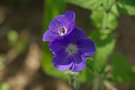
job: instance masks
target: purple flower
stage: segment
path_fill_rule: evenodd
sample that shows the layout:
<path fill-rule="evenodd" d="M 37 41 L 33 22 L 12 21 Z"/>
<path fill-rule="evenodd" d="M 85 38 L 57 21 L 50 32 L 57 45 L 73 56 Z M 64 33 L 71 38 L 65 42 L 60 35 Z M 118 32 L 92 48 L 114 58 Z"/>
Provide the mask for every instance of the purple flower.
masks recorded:
<path fill-rule="evenodd" d="M 74 72 L 79 72 L 83 70 L 86 66 L 86 57 L 88 57 L 89 55 L 89 57 L 93 55 L 95 51 L 95 46 L 93 42 L 94 41 L 90 41 L 92 40 L 86 38 L 85 34 L 82 30 L 75 28 L 74 29 L 70 34 L 64 37 L 62 38 L 64 39 L 56 39 L 50 43 L 49 48 L 50 46 L 50 49 L 54 55 L 53 59 L 53 63 L 54 65 L 57 69 L 62 71 L 70 69 L 71 70 Z"/>
<path fill-rule="evenodd" d="M 67 35 L 74 29 L 75 25 L 75 13 L 72 11 L 67 11 L 65 14 L 57 16 L 58 17 L 54 17 L 56 18 L 52 20 L 49 25 L 49 30 L 46 31 L 43 36 L 43 41 L 52 41 L 56 39 L 57 37 L 57 39 L 60 38 L 64 38 L 62 37 Z"/>
<path fill-rule="evenodd" d="M 73 71 L 74 72 L 79 72 L 83 70 L 86 66 L 86 57 L 90 57 L 94 54 L 95 50 L 95 47 L 94 42 L 89 39 L 87 39 L 83 30 L 79 29 L 75 27 L 75 13 L 72 11 L 67 11 L 65 14 L 57 16 L 57 17 L 50 22 L 49 26 L 49 30 L 46 31 L 43 36 L 43 41 L 50 41 L 50 46 L 49 44 L 50 49 L 52 52 L 54 56 L 53 59 L 53 63 L 55 67 L 59 70 L 63 71 L 68 69 Z"/>

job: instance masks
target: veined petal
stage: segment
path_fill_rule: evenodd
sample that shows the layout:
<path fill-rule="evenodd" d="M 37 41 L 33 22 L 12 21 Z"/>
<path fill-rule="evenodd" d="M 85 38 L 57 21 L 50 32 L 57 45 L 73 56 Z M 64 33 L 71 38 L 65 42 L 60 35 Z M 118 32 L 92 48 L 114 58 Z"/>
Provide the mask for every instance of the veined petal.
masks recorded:
<path fill-rule="evenodd" d="M 72 11 L 70 10 L 65 13 L 65 18 L 67 21 L 68 22 L 75 21 L 75 13 Z"/>
<path fill-rule="evenodd" d="M 86 36 L 83 30 L 79 28 L 74 28 L 74 29 L 66 38 L 70 40 L 71 42 L 75 42 L 81 39 L 87 38 L 86 37 Z"/>
<path fill-rule="evenodd" d="M 78 49 L 83 52 L 84 52 L 84 55 L 89 57 L 93 55 L 94 54 L 96 49 L 95 45 L 93 41 L 89 39 L 82 39 L 78 41 L 77 40 Z"/>
<path fill-rule="evenodd" d="M 65 16 L 65 19 L 63 21 L 64 26 L 67 28 L 68 32 L 68 34 L 74 29 L 75 25 L 75 13 L 74 12 L 70 10 L 71 11 L 67 11 L 64 16 Z"/>
<path fill-rule="evenodd" d="M 53 63 L 56 65 L 68 65 L 72 63 L 71 59 L 69 59 L 68 55 L 65 51 L 64 53 L 64 50 L 60 50 L 56 53 L 55 54 L 53 58 Z"/>
<path fill-rule="evenodd" d="M 49 30 L 50 30 L 55 33 L 58 33 L 58 29 L 59 31 L 63 26 L 64 15 L 60 15 L 58 16 L 50 22 L 49 26 Z"/>
<path fill-rule="evenodd" d="M 73 38 L 80 39 L 86 38 L 85 32 L 80 28 L 75 28 L 74 32 L 73 30 L 73 36 L 72 34 Z"/>
<path fill-rule="evenodd" d="M 85 57 L 83 56 L 81 56 L 82 59 L 80 63 L 73 63 L 70 69 L 71 70 L 74 72 L 79 72 L 83 70 L 86 66 L 86 64 Z"/>
<path fill-rule="evenodd" d="M 64 35 L 67 35 L 72 31 L 75 26 L 75 13 L 72 11 L 67 11 L 65 14 L 61 15 L 60 15 L 56 17 L 50 22 L 49 26 L 49 30 L 50 30 L 55 33 L 59 34 L 59 31 L 63 28 L 66 30 L 66 34 Z"/>
<path fill-rule="evenodd" d="M 67 40 L 61 39 L 57 39 L 53 41 L 49 44 L 49 46 L 51 51 L 56 53 L 60 50 L 65 50 L 65 49 L 69 43 L 69 41 Z"/>
<path fill-rule="evenodd" d="M 45 41 L 53 41 L 57 36 L 58 38 L 58 34 L 56 34 L 52 32 L 49 30 L 47 30 L 43 35 L 43 36 L 42 40 Z"/>
<path fill-rule="evenodd" d="M 72 63 L 65 65 L 58 65 L 53 63 L 56 68 L 61 71 L 64 71 L 69 69 L 72 65 Z"/>
<path fill-rule="evenodd" d="M 70 59 L 73 63 L 77 63 L 78 64 L 83 60 L 82 57 L 83 54 L 80 52 L 76 53 L 74 55 L 70 56 Z"/>

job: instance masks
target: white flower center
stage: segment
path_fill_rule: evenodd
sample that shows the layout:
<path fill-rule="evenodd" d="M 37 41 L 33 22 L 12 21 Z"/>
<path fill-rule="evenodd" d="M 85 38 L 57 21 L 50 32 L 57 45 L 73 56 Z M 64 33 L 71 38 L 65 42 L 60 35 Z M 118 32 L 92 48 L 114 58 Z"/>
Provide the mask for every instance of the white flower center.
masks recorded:
<path fill-rule="evenodd" d="M 67 29 L 63 27 L 58 31 L 58 32 L 60 36 L 64 36 L 67 32 Z"/>
<path fill-rule="evenodd" d="M 73 54 L 77 53 L 78 49 L 77 49 L 76 45 L 72 44 L 69 44 L 66 49 L 66 53 L 67 51 L 69 55 L 73 55 Z"/>

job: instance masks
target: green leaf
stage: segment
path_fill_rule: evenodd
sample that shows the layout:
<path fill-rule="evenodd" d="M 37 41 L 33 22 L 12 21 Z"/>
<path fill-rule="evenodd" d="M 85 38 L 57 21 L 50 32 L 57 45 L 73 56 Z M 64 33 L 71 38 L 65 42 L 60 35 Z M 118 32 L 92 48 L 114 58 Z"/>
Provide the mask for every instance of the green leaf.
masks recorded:
<path fill-rule="evenodd" d="M 99 28 L 101 28 L 104 14 L 104 10 L 103 9 L 99 10 L 93 11 L 90 17 L 91 17 L 91 21 L 94 26 L 94 27 L 98 29 Z"/>
<path fill-rule="evenodd" d="M 119 12 L 129 15 L 135 15 L 135 0 L 119 0 L 118 3 Z"/>
<path fill-rule="evenodd" d="M 65 0 L 68 2 L 79 6 L 83 8 L 85 8 L 91 10 L 96 10 L 100 8 L 104 8 L 104 10 L 108 11 L 112 6 L 115 2 L 115 0 Z"/>
<path fill-rule="evenodd" d="M 92 67 L 93 67 L 93 60 L 91 60 L 91 58 L 87 60 L 87 67 L 80 73 L 78 78 L 81 84 L 82 83 L 87 83 L 92 81 L 94 76 L 95 76 L 95 73 Z"/>
<path fill-rule="evenodd" d="M 93 11 L 91 15 L 91 21 L 94 27 L 98 29 L 102 28 L 104 23 L 106 27 L 105 28 L 112 30 L 116 29 L 116 28 L 118 25 L 118 20 L 117 19 L 118 15 L 116 11 L 117 11 L 117 9 L 115 5 L 114 5 L 108 13 L 102 8 L 97 10 Z"/>
<path fill-rule="evenodd" d="M 110 10 L 110 11 L 114 16 L 118 17 L 119 16 L 119 12 L 117 4 L 114 4 L 114 6 L 113 4 Z"/>
<path fill-rule="evenodd" d="M 78 78 L 80 83 L 85 83 L 89 81 L 88 76 L 88 72 L 87 67 L 79 74 Z"/>
<path fill-rule="evenodd" d="M 94 41 L 96 45 L 96 51 L 94 57 L 94 67 L 93 67 L 97 72 L 101 72 L 102 68 L 103 69 L 107 62 L 108 58 L 113 51 L 115 44 L 116 41 L 115 40 L 113 36 L 109 35 L 105 38 L 102 39 L 101 36 L 102 38 L 102 34 L 98 32 L 94 32 L 94 34 L 93 32 L 91 36 Z"/>
<path fill-rule="evenodd" d="M 114 5 L 116 0 L 101 0 L 103 1 L 103 5 L 102 5 L 105 11 L 110 11 L 111 7 Z"/>
<path fill-rule="evenodd" d="M 111 29 L 112 30 L 116 29 L 118 25 L 118 21 L 116 16 L 115 16 L 111 13 L 108 14 L 108 15 L 107 28 Z"/>
<path fill-rule="evenodd" d="M 118 53 L 115 53 L 112 58 L 112 71 L 114 80 L 119 83 L 125 83 L 129 81 L 130 79 L 131 81 L 131 77 L 133 76 L 133 74 L 131 70 L 131 66 L 128 62 L 127 58 L 125 58 L 122 54 Z"/>
<path fill-rule="evenodd" d="M 100 6 L 102 2 L 102 0 L 65 0 L 68 2 L 79 6 L 83 8 L 89 9 L 90 10 L 94 10 L 100 7 Z"/>

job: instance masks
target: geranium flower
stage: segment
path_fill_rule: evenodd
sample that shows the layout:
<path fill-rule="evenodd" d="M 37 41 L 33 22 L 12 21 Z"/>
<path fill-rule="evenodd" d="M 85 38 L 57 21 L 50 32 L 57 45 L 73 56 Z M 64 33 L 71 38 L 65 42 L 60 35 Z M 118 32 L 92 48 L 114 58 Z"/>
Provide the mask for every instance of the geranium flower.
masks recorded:
<path fill-rule="evenodd" d="M 79 72 L 83 70 L 86 66 L 86 57 L 88 57 L 89 55 L 89 57 L 93 55 L 95 51 L 95 46 L 93 41 L 89 39 L 86 38 L 85 34 L 82 30 L 75 28 L 74 29 L 70 34 L 66 36 L 62 39 L 56 39 L 50 43 L 49 48 L 50 46 L 50 49 L 54 55 L 53 59 L 53 63 L 55 67 L 59 70 L 64 71 L 64 70 L 68 70 L 68 69 L 73 71 L 74 72 Z"/>
<path fill-rule="evenodd" d="M 57 39 L 60 38 L 64 38 L 62 37 L 67 35 L 74 29 L 75 25 L 75 13 L 72 11 L 67 11 L 65 14 L 57 16 L 57 17 L 50 22 L 49 26 L 49 30 L 46 31 L 43 36 L 43 41 L 52 41 L 57 38 Z"/>

